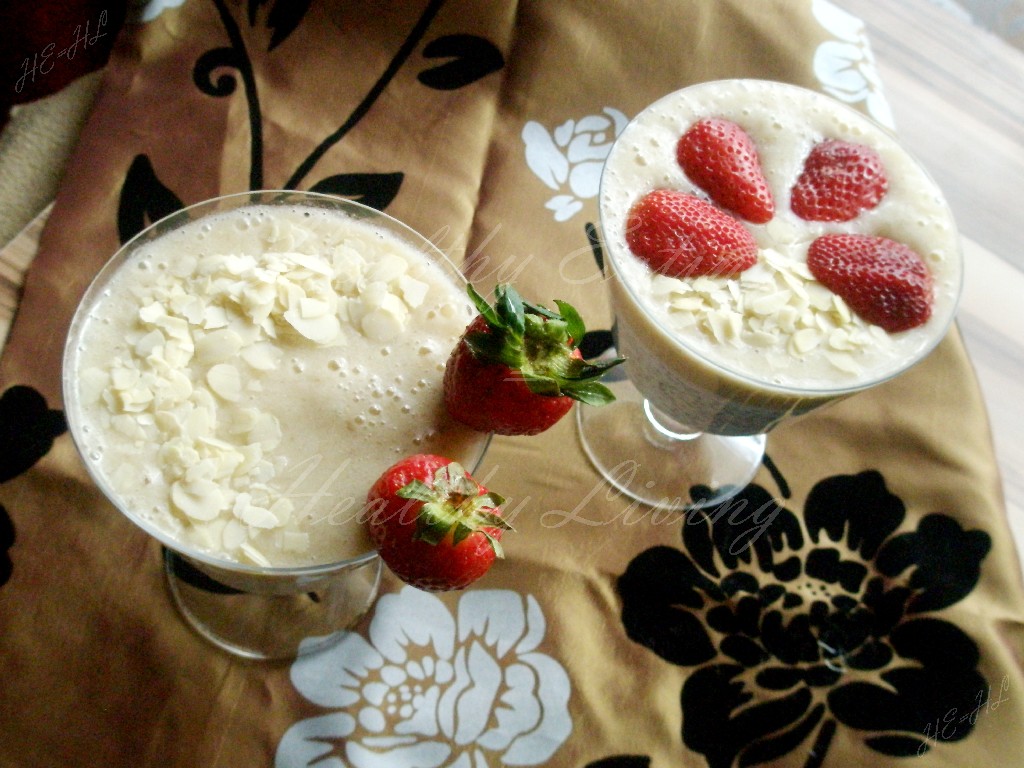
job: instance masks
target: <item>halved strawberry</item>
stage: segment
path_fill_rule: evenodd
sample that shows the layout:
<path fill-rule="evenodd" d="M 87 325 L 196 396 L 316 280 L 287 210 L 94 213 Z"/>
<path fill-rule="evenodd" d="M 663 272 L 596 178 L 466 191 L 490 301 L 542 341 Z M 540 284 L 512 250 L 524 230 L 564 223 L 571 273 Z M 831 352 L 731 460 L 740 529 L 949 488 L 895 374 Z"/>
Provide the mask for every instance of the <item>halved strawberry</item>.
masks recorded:
<path fill-rule="evenodd" d="M 808 251 L 807 266 L 816 279 L 842 298 L 857 315 L 868 322 L 879 326 L 891 333 L 907 330 L 924 324 L 931 316 L 933 300 L 933 278 L 921 256 L 906 245 L 884 237 L 858 234 L 831 234 L 822 236 L 813 241 Z"/>
<path fill-rule="evenodd" d="M 765 223 L 774 216 L 774 199 L 762 170 L 756 146 L 751 138 L 737 123 L 721 118 L 706 118 L 696 122 L 680 137 L 676 147 L 677 161 L 689 178 L 706 193 L 718 205 L 753 223 Z"/>
<path fill-rule="evenodd" d="M 792 189 L 791 208 L 796 215 L 807 221 L 848 221 L 877 206 L 887 192 L 888 182 L 882 160 L 875 150 L 865 145 L 841 140 L 829 139 L 816 144 L 807 156 L 801 173 Z"/>
<path fill-rule="evenodd" d="M 464 588 L 487 572 L 496 558 L 503 557 L 500 541 L 503 531 L 512 529 L 498 511 L 505 499 L 480 485 L 457 463 L 438 455 L 420 454 L 404 458 L 383 472 L 367 494 L 367 522 L 370 538 L 382 559 L 393 573 L 406 583 L 423 590 L 438 592 Z"/>
<path fill-rule="evenodd" d="M 730 275 L 747 269 L 756 263 L 758 251 L 756 241 L 742 223 L 704 200 L 677 190 L 659 189 L 647 194 L 634 204 L 627 217 L 626 241 L 631 251 L 655 271 L 671 277 L 692 277 L 704 275 Z"/>
<path fill-rule="evenodd" d="M 512 286 L 500 284 L 495 287 L 495 303 L 493 307 L 470 285 L 466 288 L 480 313 L 469 325 L 447 361 L 444 379 L 444 399 L 447 410 L 453 419 L 480 431 L 509 435 L 534 435 L 546 430 L 563 417 L 575 400 L 590 405 L 603 405 L 614 400 L 614 394 L 598 381 L 612 366 L 622 363 L 622 358 L 598 363 L 583 360 L 578 347 L 586 329 L 578 312 L 567 302 L 555 300 L 558 313 L 524 301 Z"/>

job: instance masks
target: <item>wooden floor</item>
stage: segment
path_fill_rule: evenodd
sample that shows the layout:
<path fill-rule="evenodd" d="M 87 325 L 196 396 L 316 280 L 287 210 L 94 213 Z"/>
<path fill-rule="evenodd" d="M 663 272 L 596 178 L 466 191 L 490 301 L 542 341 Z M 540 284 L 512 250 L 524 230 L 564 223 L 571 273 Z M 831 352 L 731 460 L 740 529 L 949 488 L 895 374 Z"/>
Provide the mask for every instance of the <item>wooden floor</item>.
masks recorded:
<path fill-rule="evenodd" d="M 946 192 L 966 241 L 967 280 L 959 323 L 988 405 L 994 442 L 1004 480 L 1008 515 L 1020 548 L 1024 553 L 1024 251 L 1018 207 L 1024 188 L 1024 53 L 926 0 L 833 0 L 836 4 L 863 19 L 900 135 L 914 150 Z M 15 310 L 22 274 L 34 255 L 36 240 L 45 212 L 0 253 L 0 346 Z"/>

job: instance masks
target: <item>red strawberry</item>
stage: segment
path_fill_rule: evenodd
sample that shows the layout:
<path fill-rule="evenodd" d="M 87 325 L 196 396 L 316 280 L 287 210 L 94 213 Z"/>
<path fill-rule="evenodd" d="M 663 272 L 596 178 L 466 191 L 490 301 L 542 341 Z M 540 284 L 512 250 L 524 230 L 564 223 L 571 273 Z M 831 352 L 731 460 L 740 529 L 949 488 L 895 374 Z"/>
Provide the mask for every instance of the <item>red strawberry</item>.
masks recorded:
<path fill-rule="evenodd" d="M 859 317 L 892 333 L 907 330 L 925 323 L 931 315 L 934 279 L 920 255 L 905 245 L 884 237 L 854 234 L 832 234 L 819 237 L 810 246 L 807 259 L 808 268 L 816 279 L 842 298 Z"/>
<path fill-rule="evenodd" d="M 496 304 L 493 308 L 469 285 L 468 290 L 480 313 L 469 325 L 447 361 L 444 379 L 445 405 L 452 418 L 477 430 L 507 435 L 534 435 L 546 430 L 564 416 L 575 401 L 600 406 L 614 400 L 614 395 L 597 380 L 621 359 L 598 363 L 585 361 L 577 347 L 585 332 L 583 320 L 571 305 L 557 300 L 558 313 L 524 302 L 512 286 L 500 284 L 495 289 Z"/>
<path fill-rule="evenodd" d="M 756 147 L 747 133 L 737 124 L 721 118 L 706 118 L 694 123 L 679 140 L 676 147 L 677 161 L 689 178 L 710 196 L 715 203 L 753 223 L 765 223 L 774 216 L 774 199 L 762 171 Z"/>
<path fill-rule="evenodd" d="M 796 216 L 808 221 L 850 221 L 864 211 L 876 207 L 887 192 L 888 182 L 881 158 L 872 148 L 861 144 L 832 139 L 816 144 L 805 160 L 803 169 L 792 190 L 791 207 Z"/>
<path fill-rule="evenodd" d="M 502 551 L 499 541 L 503 531 L 511 529 L 497 509 L 505 500 L 481 486 L 459 464 L 440 456 L 420 454 L 402 459 L 384 472 L 370 490 L 367 497 L 368 529 L 371 539 L 381 558 L 395 575 L 412 586 L 432 592 L 462 589 L 485 574 Z"/>
<path fill-rule="evenodd" d="M 758 251 L 755 239 L 741 222 L 697 197 L 676 190 L 660 189 L 647 194 L 634 205 L 628 214 L 626 240 L 632 252 L 657 272 L 672 277 L 736 274 L 756 264 Z"/>

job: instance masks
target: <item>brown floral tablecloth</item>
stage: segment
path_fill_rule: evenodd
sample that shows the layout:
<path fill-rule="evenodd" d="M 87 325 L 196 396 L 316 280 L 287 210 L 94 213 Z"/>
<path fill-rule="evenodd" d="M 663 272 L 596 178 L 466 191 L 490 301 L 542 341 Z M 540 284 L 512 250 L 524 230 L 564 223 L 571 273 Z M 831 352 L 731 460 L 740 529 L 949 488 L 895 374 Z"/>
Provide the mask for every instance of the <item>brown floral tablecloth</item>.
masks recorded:
<path fill-rule="evenodd" d="M 482 285 L 509 279 L 534 300 L 568 299 L 582 309 L 596 331 L 610 327 L 595 238 L 597 177 L 609 144 L 627 119 L 656 97 L 689 83 L 728 76 L 779 79 L 823 90 L 886 122 L 890 119 L 861 23 L 825 0 L 525 1 L 424 0 L 380 4 L 270 0 L 157 0 L 136 6 L 120 33 L 40 243 L 0 369 L 0 766 L 460 766 L 875 766 L 1018 765 L 1024 737 L 1024 595 L 1002 505 L 983 404 L 956 331 L 910 375 L 771 433 L 764 467 L 731 508 L 690 516 L 655 513 L 613 493 L 586 462 L 570 417 L 541 437 L 495 439 L 479 474 L 509 498 L 517 530 L 507 543 L 508 557 L 468 591 L 435 597 L 387 578 L 376 609 L 335 648 L 288 664 L 240 662 L 205 643 L 180 621 L 165 592 L 158 545 L 115 512 L 90 483 L 65 430 L 59 359 L 69 318 L 86 284 L 120 242 L 165 213 L 216 194 L 260 188 L 316 189 L 358 199 L 408 222 L 468 268 Z"/>

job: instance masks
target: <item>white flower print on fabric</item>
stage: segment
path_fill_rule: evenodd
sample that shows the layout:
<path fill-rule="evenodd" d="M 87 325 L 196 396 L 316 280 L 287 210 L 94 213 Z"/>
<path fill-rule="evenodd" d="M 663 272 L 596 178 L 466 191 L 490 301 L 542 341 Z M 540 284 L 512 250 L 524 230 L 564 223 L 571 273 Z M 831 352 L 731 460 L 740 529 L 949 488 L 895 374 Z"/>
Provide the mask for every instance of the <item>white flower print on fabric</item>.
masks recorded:
<path fill-rule="evenodd" d="M 137 21 L 144 23 L 149 22 L 157 18 L 164 10 L 181 6 L 186 0 L 133 0 L 130 4 L 130 9 L 131 17 Z"/>
<path fill-rule="evenodd" d="M 621 111 L 606 106 L 601 115 L 590 115 L 577 120 L 568 119 L 551 132 L 537 121 L 528 121 L 521 132 L 527 165 L 544 184 L 557 193 L 544 206 L 553 211 L 555 220 L 561 222 L 569 219 L 584 207 L 582 200 L 597 197 L 601 171 L 614 139 L 624 128 L 628 120 Z"/>
<path fill-rule="evenodd" d="M 568 709 L 570 678 L 559 662 L 537 650 L 547 627 L 537 600 L 509 590 L 472 590 L 460 596 L 455 616 L 437 596 L 411 587 L 380 597 L 366 636 L 347 632 L 341 642 L 329 649 L 296 659 L 291 668 L 291 682 L 308 701 L 334 711 L 294 723 L 283 736 L 277 751 L 275 768 L 386 768 L 397 765 L 425 768 L 484 768 L 488 766 L 531 766 L 545 764 L 570 735 L 572 724 Z"/>
<path fill-rule="evenodd" d="M 839 8 L 827 0 L 812 0 L 812 11 L 815 18 L 822 27 L 837 39 L 823 42 L 815 51 L 813 61 L 813 71 L 826 93 L 842 101 L 853 104 L 864 103 L 865 109 L 876 121 L 889 128 L 895 127 L 891 110 L 883 94 L 879 76 L 864 24 L 859 18 Z"/>

